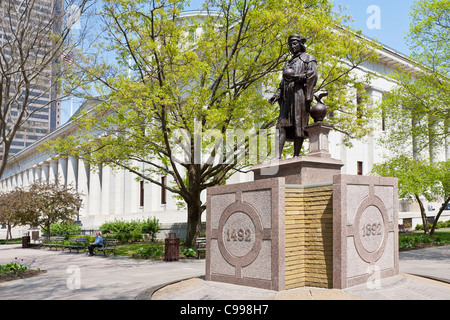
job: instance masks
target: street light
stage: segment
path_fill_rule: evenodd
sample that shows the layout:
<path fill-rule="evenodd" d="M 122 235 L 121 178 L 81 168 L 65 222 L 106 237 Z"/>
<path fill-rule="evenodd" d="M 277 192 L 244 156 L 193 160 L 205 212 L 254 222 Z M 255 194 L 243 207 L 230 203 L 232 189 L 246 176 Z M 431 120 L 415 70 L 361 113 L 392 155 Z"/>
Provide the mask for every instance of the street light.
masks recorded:
<path fill-rule="evenodd" d="M 77 206 L 77 218 L 76 222 L 81 228 L 82 224 L 81 221 L 79 219 L 79 211 L 83 200 L 79 197 L 77 197 L 78 203 L 79 201 L 79 206 Z"/>

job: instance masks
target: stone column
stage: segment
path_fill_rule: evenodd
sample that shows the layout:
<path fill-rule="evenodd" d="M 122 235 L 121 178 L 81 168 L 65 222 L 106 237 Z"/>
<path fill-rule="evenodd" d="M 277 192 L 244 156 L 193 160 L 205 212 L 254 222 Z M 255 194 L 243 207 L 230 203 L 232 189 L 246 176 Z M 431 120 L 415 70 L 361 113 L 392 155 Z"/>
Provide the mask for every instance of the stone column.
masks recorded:
<path fill-rule="evenodd" d="M 17 181 L 18 185 L 18 186 L 22 187 L 24 186 L 23 183 L 23 177 L 26 173 L 26 171 L 22 172 L 21 171 L 18 175 Z"/>
<path fill-rule="evenodd" d="M 41 179 L 42 171 L 42 166 L 40 165 L 36 165 L 34 168 L 34 181 L 37 182 L 35 181 L 40 181 L 42 183 Z"/>
<path fill-rule="evenodd" d="M 367 138 L 367 172 L 370 172 L 372 170 L 373 166 L 377 161 L 377 159 L 375 159 L 376 155 L 381 154 L 381 150 L 377 150 L 374 135 L 369 135 Z M 381 104 L 383 100 L 383 95 L 384 91 L 380 89 L 374 88 L 373 87 L 368 90 L 374 104 L 377 105 Z M 376 131 L 380 132 L 382 135 L 383 129 L 383 120 L 382 118 L 380 124 L 376 127 Z"/>
<path fill-rule="evenodd" d="M 119 169 L 115 175 L 115 180 L 116 182 L 115 187 L 115 191 L 114 196 L 115 194 L 114 204 L 115 210 L 114 214 L 117 215 L 121 215 L 125 213 L 124 207 L 125 199 L 124 201 L 125 193 L 125 172 L 123 169 Z"/>
<path fill-rule="evenodd" d="M 58 171 L 57 175 L 59 183 L 64 186 L 67 185 L 67 165 L 68 159 L 66 158 L 59 158 L 58 161 Z"/>
<path fill-rule="evenodd" d="M 110 178 L 111 180 L 110 173 L 111 169 L 107 166 L 102 166 L 101 183 L 101 214 L 105 215 L 109 215 L 110 205 L 109 201 L 110 199 Z"/>
<path fill-rule="evenodd" d="M 58 161 L 56 160 L 50 160 L 49 163 L 50 163 L 49 168 L 49 184 L 55 184 L 58 178 Z"/>
<path fill-rule="evenodd" d="M 77 157 L 69 156 L 67 160 L 67 175 L 66 182 L 67 186 L 72 186 L 73 188 L 77 188 L 78 165 L 78 161 Z"/>
<path fill-rule="evenodd" d="M 43 184 L 47 184 L 49 183 L 50 173 L 50 166 L 49 162 L 44 162 L 41 166 L 41 181 Z"/>
<path fill-rule="evenodd" d="M 35 182 L 34 169 L 34 167 L 27 169 L 28 173 L 28 184 L 31 185 Z"/>
<path fill-rule="evenodd" d="M 19 174 L 21 177 L 21 186 L 25 187 L 29 186 L 28 172 L 26 169 L 25 171 L 24 171 Z"/>
<path fill-rule="evenodd" d="M 101 214 L 101 187 L 102 189 L 101 182 L 101 164 L 94 171 L 90 169 L 89 188 L 89 216 Z"/>
<path fill-rule="evenodd" d="M 82 206 L 80 210 L 80 216 L 88 216 L 89 214 L 89 175 L 90 171 L 89 169 L 89 165 L 85 165 L 84 161 L 80 159 L 78 159 L 78 168 L 77 173 L 78 175 L 77 180 L 78 182 L 77 187 L 77 191 L 81 194 L 80 196 L 83 201 L 82 202 Z"/>

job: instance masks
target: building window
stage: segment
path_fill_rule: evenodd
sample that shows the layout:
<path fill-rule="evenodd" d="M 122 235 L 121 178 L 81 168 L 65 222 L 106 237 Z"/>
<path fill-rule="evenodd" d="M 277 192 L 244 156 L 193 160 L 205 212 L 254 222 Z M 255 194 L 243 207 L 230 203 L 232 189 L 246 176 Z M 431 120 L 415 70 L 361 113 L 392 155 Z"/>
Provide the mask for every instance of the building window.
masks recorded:
<path fill-rule="evenodd" d="M 162 177 L 161 180 L 161 204 L 166 204 L 166 188 L 163 186 L 166 186 L 167 181 L 167 177 Z"/>
<path fill-rule="evenodd" d="M 144 181 L 142 181 L 144 180 L 140 181 L 140 207 L 144 207 Z"/>
<path fill-rule="evenodd" d="M 362 161 L 358 161 L 357 164 L 357 175 L 363 175 L 363 163 Z"/>

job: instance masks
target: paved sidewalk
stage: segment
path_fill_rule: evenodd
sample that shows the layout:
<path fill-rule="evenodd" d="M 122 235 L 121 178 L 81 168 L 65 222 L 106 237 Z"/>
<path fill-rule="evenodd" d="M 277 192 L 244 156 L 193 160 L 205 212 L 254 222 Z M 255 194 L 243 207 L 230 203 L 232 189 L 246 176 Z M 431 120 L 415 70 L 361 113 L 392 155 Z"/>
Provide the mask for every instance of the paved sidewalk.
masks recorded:
<path fill-rule="evenodd" d="M 11 281 L 0 283 L 0 299 L 16 300 L 20 299 L 41 300 L 67 300 L 71 299 L 96 300 L 133 300 L 141 292 L 153 286 L 193 277 L 198 277 L 204 275 L 205 265 L 204 260 L 185 260 L 177 262 L 169 262 L 132 259 L 121 257 L 107 257 L 99 256 L 89 257 L 85 253 L 65 252 L 46 249 L 22 249 L 20 245 L 0 245 L 0 265 L 14 261 L 16 257 L 20 262 L 28 264 L 33 269 L 48 270 L 45 274 L 30 278 Z"/>
<path fill-rule="evenodd" d="M 195 300 L 291 300 L 368 299 L 433 300 L 437 299 L 450 300 L 450 246 L 404 252 L 400 253 L 400 275 L 382 281 L 379 287 L 371 289 L 363 285 L 344 290 L 331 290 L 316 288 L 301 288 L 279 292 L 215 282 L 204 281 L 205 260 L 184 260 L 177 262 L 167 262 L 130 259 L 123 257 L 89 257 L 82 253 L 73 253 L 50 250 L 22 249 L 20 245 L 0 245 L 0 264 L 9 263 L 17 259 L 35 269 L 47 270 L 47 273 L 36 277 L 0 283 L 0 299 L 9 300 L 27 299 L 38 300 L 67 300 L 71 299 L 98 300 L 130 300 L 134 299 Z M 436 281 L 428 278 L 435 278 L 443 281 Z"/>
<path fill-rule="evenodd" d="M 450 300 L 450 246 L 439 247 L 403 252 L 399 254 L 400 275 L 387 279 L 382 279 L 379 285 L 371 288 L 365 284 L 342 290 L 335 289 L 331 290 L 318 288 L 300 288 L 278 292 L 273 291 L 214 282 L 208 282 L 201 279 L 191 279 L 155 289 L 151 297 L 152 300 L 228 300 L 353 300 Z"/>

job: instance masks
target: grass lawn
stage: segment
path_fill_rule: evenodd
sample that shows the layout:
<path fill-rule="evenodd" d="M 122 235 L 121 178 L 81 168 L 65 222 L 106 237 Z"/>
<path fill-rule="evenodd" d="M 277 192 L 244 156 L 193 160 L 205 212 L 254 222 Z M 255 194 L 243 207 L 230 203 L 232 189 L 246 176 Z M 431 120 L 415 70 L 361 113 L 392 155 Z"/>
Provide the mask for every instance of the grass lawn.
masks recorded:
<path fill-rule="evenodd" d="M 164 243 L 160 243 L 156 242 L 157 243 L 137 243 L 125 244 L 121 244 L 116 247 L 116 253 L 117 255 L 126 256 L 131 256 L 139 251 L 144 250 L 151 248 L 157 249 L 164 250 Z"/>
<path fill-rule="evenodd" d="M 165 244 L 162 242 L 158 242 L 154 243 L 141 243 L 121 244 L 116 247 L 116 255 L 127 256 L 137 258 L 151 259 L 160 260 L 164 258 L 164 254 Z M 180 245 L 180 258 L 186 258 L 184 245 Z"/>

